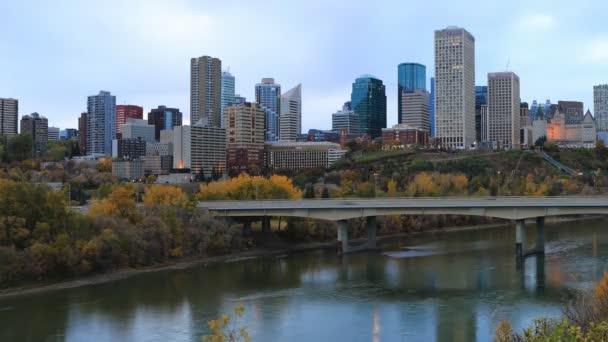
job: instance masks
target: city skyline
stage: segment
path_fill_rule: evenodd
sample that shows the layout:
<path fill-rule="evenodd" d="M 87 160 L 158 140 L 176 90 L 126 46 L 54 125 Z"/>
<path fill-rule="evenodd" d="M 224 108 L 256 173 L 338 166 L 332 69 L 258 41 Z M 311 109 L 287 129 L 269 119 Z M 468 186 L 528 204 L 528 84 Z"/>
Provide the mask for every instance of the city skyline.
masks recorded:
<path fill-rule="evenodd" d="M 429 13 L 422 18 L 409 18 L 402 10 L 406 4 L 390 2 L 381 7 L 373 4 L 337 2 L 313 6 L 279 3 L 262 16 L 291 38 L 279 40 L 290 44 L 290 48 L 269 52 L 250 38 L 236 45 L 223 42 L 239 38 L 243 32 L 227 25 L 233 21 L 221 19 L 234 14 L 246 20 L 260 15 L 248 12 L 244 1 L 227 4 L 152 1 L 143 6 L 136 1 L 125 4 L 110 1 L 108 8 L 89 12 L 87 5 L 72 1 L 67 9 L 36 1 L 0 4 L 7 18 L 0 26 L 8 38 L 5 47 L 13 53 L 0 56 L 0 64 L 9 67 L 0 77 L 0 95 L 20 100 L 20 116 L 37 111 L 56 127 L 77 127 L 77 116 L 84 110 L 83 99 L 101 89 L 110 91 L 117 96 L 117 104 L 136 104 L 148 111 L 160 105 L 179 108 L 189 118 L 189 80 L 188 59 L 208 54 L 220 58 L 224 69 L 228 69 L 239 79 L 236 92 L 253 99 L 255 83 L 269 74 L 280 84 L 304 84 L 302 129 L 331 127 L 331 116 L 349 97 L 350 85 L 355 78 L 364 73 L 374 74 L 386 84 L 388 127 L 397 122 L 397 65 L 405 61 L 421 63 L 433 71 L 433 31 L 451 25 L 465 28 L 476 37 L 476 85 L 483 85 L 488 72 L 512 70 L 522 77 L 522 101 L 567 100 L 583 101 L 586 109 L 593 109 L 593 85 L 608 83 L 602 76 L 608 57 L 608 31 L 592 18 L 608 5 L 595 1 L 586 1 L 581 4 L 557 6 L 547 1 L 526 2 L 523 11 L 505 15 L 512 4 L 476 4 L 466 1 L 456 4 L 441 0 L 435 4 L 407 4 L 407 9 Z M 294 9 L 303 14 L 314 12 L 324 24 L 311 28 L 303 18 L 283 17 L 285 11 Z M 339 27 L 332 24 L 329 19 L 338 15 L 353 19 L 370 16 L 369 26 L 357 27 L 356 20 Z M 166 15 L 177 18 L 181 25 L 170 29 L 152 27 L 155 20 Z M 359 49 L 344 61 L 344 49 L 363 38 L 369 42 L 367 49 Z M 574 21 L 588 15 L 587 28 L 562 27 L 561 20 Z M 555 54 L 554 45 L 580 51 L 576 56 Z M 107 35 L 113 48 L 104 51 L 94 42 Z M 269 28 L 265 27 L 248 27 L 248 35 Z M 47 63 L 35 63 L 33 59 L 44 53 Z M 400 44 L 393 45 L 393 32 L 399 32 Z M 136 13 L 132 22 L 123 13 Z M 474 14 L 482 11 L 490 14 L 481 18 Z M 219 39 L 220 32 L 234 39 Z M 432 72 L 427 72 L 427 89 Z M 545 11 L 550 5 L 552 9 L 550 15 Z M 248 47 L 246 55 L 238 53 Z M 378 23 L 378 28 L 368 29 Z"/>

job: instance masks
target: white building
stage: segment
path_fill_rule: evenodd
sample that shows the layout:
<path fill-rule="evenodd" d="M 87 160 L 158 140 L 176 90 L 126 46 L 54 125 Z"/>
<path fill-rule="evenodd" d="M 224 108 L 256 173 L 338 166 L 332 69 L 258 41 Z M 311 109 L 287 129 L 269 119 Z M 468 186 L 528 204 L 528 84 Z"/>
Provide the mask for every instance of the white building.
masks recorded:
<path fill-rule="evenodd" d="M 211 176 L 214 170 L 221 175 L 226 169 L 226 154 L 227 150 L 226 135 L 226 128 L 212 127 L 200 125 L 193 125 L 191 128 L 191 169 L 192 173 L 199 173 L 202 168 L 206 178 Z"/>
<path fill-rule="evenodd" d="M 345 106 L 343 106 L 342 110 L 337 111 L 337 112 L 332 114 L 332 131 L 340 131 L 345 128 L 347 134 L 360 134 L 360 126 L 359 117 L 357 113 L 349 109 Z"/>
<path fill-rule="evenodd" d="M 596 126 L 598 132 L 608 132 L 608 84 L 594 86 L 594 115 Z"/>
<path fill-rule="evenodd" d="M 509 149 L 518 147 L 520 143 L 520 81 L 518 76 L 512 72 L 488 73 L 488 140 L 496 143 L 501 148 L 505 148 Z"/>
<path fill-rule="evenodd" d="M 281 97 L 279 123 L 279 139 L 285 141 L 295 141 L 301 132 L 301 113 L 302 109 L 301 90 L 301 84 L 298 85 L 285 93 Z"/>
<path fill-rule="evenodd" d="M 56 127 L 48 127 L 48 140 L 49 142 L 54 141 L 59 141 L 60 139 L 60 128 Z"/>
<path fill-rule="evenodd" d="M 185 125 L 187 126 L 177 126 L 173 128 L 173 169 L 191 169 L 191 126 Z"/>
<path fill-rule="evenodd" d="M 449 27 L 445 29 L 435 31 L 435 135 L 440 141 L 442 147 L 462 149 L 470 147 L 475 141 L 475 39 L 469 32 L 462 28 L 454 27 Z"/>
<path fill-rule="evenodd" d="M 339 144 L 328 142 L 268 142 L 265 147 L 265 163 L 268 168 L 278 170 L 290 170 L 295 171 L 303 169 L 320 168 L 327 168 L 332 165 L 344 155 L 346 151 L 341 149 Z"/>
<path fill-rule="evenodd" d="M 148 124 L 147 120 L 140 119 L 128 118 L 126 123 L 120 126 L 121 131 L 123 139 L 135 139 L 139 137 L 148 142 L 155 142 L 155 126 Z"/>
<path fill-rule="evenodd" d="M 413 91 L 404 91 L 400 94 L 401 98 L 402 114 L 402 122 L 399 124 L 405 124 L 411 127 L 420 129 L 430 133 L 430 117 L 429 110 L 430 94 L 425 90 L 418 89 Z"/>

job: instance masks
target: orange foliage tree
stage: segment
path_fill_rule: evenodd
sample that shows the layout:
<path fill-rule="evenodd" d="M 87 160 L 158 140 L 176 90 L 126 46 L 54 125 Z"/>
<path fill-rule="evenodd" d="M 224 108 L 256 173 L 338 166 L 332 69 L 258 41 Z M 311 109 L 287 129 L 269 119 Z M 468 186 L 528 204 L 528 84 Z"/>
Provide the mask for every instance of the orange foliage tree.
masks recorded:
<path fill-rule="evenodd" d="M 242 174 L 237 177 L 229 180 L 224 180 L 201 185 L 196 196 L 197 200 L 245 200 L 268 199 L 298 199 L 302 197 L 302 192 L 294 186 L 291 180 L 284 176 L 273 175 L 269 178 L 266 178 L 257 176 L 253 177 L 247 174 Z"/>
<path fill-rule="evenodd" d="M 138 218 L 135 200 L 135 191 L 133 187 L 117 187 L 104 199 L 93 203 L 89 209 L 89 215 L 93 217 L 106 216 L 114 216 L 126 219 L 132 222 L 136 222 Z"/>

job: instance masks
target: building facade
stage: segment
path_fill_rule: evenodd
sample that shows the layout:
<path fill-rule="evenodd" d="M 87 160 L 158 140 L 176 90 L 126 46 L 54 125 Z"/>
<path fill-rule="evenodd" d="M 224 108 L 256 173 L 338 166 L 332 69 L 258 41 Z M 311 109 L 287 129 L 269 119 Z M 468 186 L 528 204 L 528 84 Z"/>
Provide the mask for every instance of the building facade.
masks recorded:
<path fill-rule="evenodd" d="M 165 106 L 161 105 L 156 108 L 151 110 L 148 114 L 148 124 L 155 126 L 155 139 L 158 140 L 160 139 L 160 131 L 165 130 L 171 130 L 177 126 L 182 126 L 183 122 L 183 116 L 178 108 L 169 108 Z"/>
<path fill-rule="evenodd" d="M 584 110 L 584 106 L 583 102 L 575 101 L 558 101 L 557 107 L 567 116 L 579 116 L 582 118 L 585 114 Z"/>
<path fill-rule="evenodd" d="M 117 139 L 113 140 L 112 151 L 112 157 L 117 159 L 130 160 L 138 159 L 146 155 L 147 148 L 146 141 L 140 137 L 135 138 L 125 138 Z"/>
<path fill-rule="evenodd" d="M 14 136 L 18 133 L 18 122 L 19 124 L 18 115 L 18 100 L 11 98 L 0 98 L 0 136 L 3 136 L 7 138 L 10 138 Z"/>
<path fill-rule="evenodd" d="M 112 174 L 120 179 L 127 180 L 140 180 L 144 178 L 144 161 L 140 159 L 136 160 L 127 160 L 119 161 L 117 160 L 112 162 Z"/>
<path fill-rule="evenodd" d="M 225 124 L 226 130 L 227 168 L 239 171 L 245 171 L 251 166 L 262 167 L 265 132 L 265 112 L 255 103 L 246 102 L 244 105 L 234 105 L 226 107 Z"/>
<path fill-rule="evenodd" d="M 598 132 L 608 132 L 608 84 L 601 85 L 597 85 L 593 87 L 594 101 L 594 116 Z"/>
<path fill-rule="evenodd" d="M 174 127 L 172 131 L 173 141 L 172 145 L 173 147 L 173 169 L 180 170 L 190 170 L 191 166 L 191 126 L 187 125 L 182 126 L 178 126 Z"/>
<path fill-rule="evenodd" d="M 469 148 L 475 140 L 475 39 L 469 32 L 462 28 L 454 27 L 450 27 L 435 32 L 435 133 L 440 142 L 442 147 L 453 149 L 462 149 Z"/>
<path fill-rule="evenodd" d="M 224 122 L 224 109 L 229 105 L 234 104 L 235 100 L 235 77 L 228 71 L 224 71 L 221 75 L 221 96 L 220 103 L 221 101 L 220 110 L 221 113 L 220 118 L 220 126 L 222 126 Z"/>
<path fill-rule="evenodd" d="M 488 140 L 496 143 L 499 148 L 503 148 L 510 149 L 519 147 L 520 137 L 520 81 L 518 76 L 512 72 L 488 73 Z"/>
<path fill-rule="evenodd" d="M 283 141 L 295 141 L 301 132 L 301 119 L 302 105 L 301 84 L 298 85 L 281 95 L 280 103 L 279 128 L 279 139 Z"/>
<path fill-rule="evenodd" d="M 146 156 L 161 156 L 172 155 L 173 151 L 172 143 L 147 142 L 146 143 Z"/>
<path fill-rule="evenodd" d="M 39 155 L 39 154 L 43 154 L 47 151 L 48 139 L 48 121 L 46 117 L 42 116 L 37 113 L 31 113 L 33 114 L 23 116 L 20 123 L 20 130 L 21 134 L 27 133 L 31 135 L 34 145 L 34 152 Z"/>
<path fill-rule="evenodd" d="M 196 124 L 202 119 L 204 124 L 216 127 L 220 127 L 221 113 L 221 59 L 205 56 L 201 57 L 191 59 L 191 79 L 190 86 L 191 94 L 190 98 L 191 106 L 190 124 Z"/>
<path fill-rule="evenodd" d="M 327 142 L 270 142 L 265 145 L 265 166 L 271 170 L 286 170 L 297 171 L 305 169 L 322 168 L 328 168 L 343 156 L 348 151 L 342 150 L 339 144 Z"/>
<path fill-rule="evenodd" d="M 116 105 L 116 132 L 117 134 L 121 133 L 121 125 L 127 123 L 129 118 L 136 119 L 143 119 L 143 107 L 138 106 L 134 105 Z"/>
<path fill-rule="evenodd" d="M 360 134 L 360 129 L 359 116 L 353 111 L 349 109 L 344 105 L 342 109 L 337 112 L 332 114 L 332 131 L 338 131 L 345 130 L 347 134 Z"/>
<path fill-rule="evenodd" d="M 110 157 L 112 150 L 112 142 L 116 137 L 116 98 L 106 91 L 100 91 L 98 95 L 88 96 L 87 111 L 86 148 L 87 154 L 105 155 Z"/>
<path fill-rule="evenodd" d="M 489 122 L 488 111 L 488 105 L 486 104 L 487 105 L 482 105 L 480 109 L 480 143 L 483 144 L 488 142 L 489 140 L 489 125 L 488 120 Z"/>
<path fill-rule="evenodd" d="M 430 131 L 430 135 L 431 137 L 435 137 L 435 79 L 433 76 L 430 80 L 430 87 L 431 91 L 430 94 L 429 109 Z"/>
<path fill-rule="evenodd" d="M 556 112 L 552 118 L 547 121 L 547 141 L 551 141 L 563 147 L 579 147 L 594 148 L 597 134 L 595 120 L 589 111 L 581 117 L 578 115 L 567 115 L 560 107 Z"/>
<path fill-rule="evenodd" d="M 370 75 L 363 75 L 356 79 L 352 85 L 351 102 L 352 109 L 356 112 L 359 117 L 360 129 L 360 133 L 368 135 L 372 139 L 381 137 L 382 132 L 382 128 L 386 128 L 387 122 L 386 99 L 386 90 L 382 81 L 374 76 Z"/>
<path fill-rule="evenodd" d="M 417 127 L 413 127 L 407 124 L 398 124 L 390 128 L 384 128 L 382 131 L 382 141 L 383 145 L 388 145 L 393 144 L 396 142 L 403 145 L 418 145 L 425 146 L 429 144 L 429 131 Z"/>
<path fill-rule="evenodd" d="M 404 123 L 403 112 L 403 92 L 414 92 L 419 90 L 426 91 L 426 68 L 424 65 L 417 63 L 402 63 L 398 65 L 398 123 Z"/>
<path fill-rule="evenodd" d="M 80 154 L 84 156 L 87 155 L 88 151 L 86 147 L 87 147 L 87 113 L 83 111 L 78 119 L 78 140 L 80 152 Z"/>
<path fill-rule="evenodd" d="M 72 140 L 78 138 L 78 130 L 74 128 L 66 128 L 66 129 L 61 131 L 60 134 L 60 138 L 66 140 Z"/>
<path fill-rule="evenodd" d="M 156 141 L 155 136 L 155 126 L 149 124 L 147 120 L 139 119 L 135 119 L 129 118 L 126 123 L 121 125 L 121 137 L 124 139 L 132 139 L 141 138 L 147 142 L 152 142 Z"/>
<path fill-rule="evenodd" d="M 48 127 L 48 141 L 51 142 L 51 141 L 55 141 L 55 142 L 60 140 L 60 135 L 61 129 L 58 127 Z"/>
<path fill-rule="evenodd" d="M 256 84 L 255 91 L 256 103 L 266 112 L 266 141 L 275 141 L 279 139 L 279 119 L 281 103 L 281 85 L 275 83 L 273 78 L 263 78 L 260 83 Z"/>
<path fill-rule="evenodd" d="M 210 177 L 214 174 L 222 174 L 226 169 L 226 128 L 204 126 L 200 125 L 191 126 L 191 173 L 200 173 L 201 168 L 206 179 Z"/>
<path fill-rule="evenodd" d="M 430 133 L 430 124 L 429 101 L 430 95 L 426 90 L 420 89 L 412 91 L 403 91 L 400 93 L 401 101 L 401 119 L 400 123 L 424 130 Z"/>

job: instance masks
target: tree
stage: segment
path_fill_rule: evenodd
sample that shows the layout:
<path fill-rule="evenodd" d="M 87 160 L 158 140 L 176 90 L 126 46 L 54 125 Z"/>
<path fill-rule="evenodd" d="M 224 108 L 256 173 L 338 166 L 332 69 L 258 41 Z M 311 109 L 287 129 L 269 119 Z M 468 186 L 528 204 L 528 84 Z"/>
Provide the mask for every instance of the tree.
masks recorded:
<path fill-rule="evenodd" d="M 388 181 L 387 186 L 387 195 L 390 197 L 396 197 L 397 195 L 397 182 L 394 180 L 392 179 Z"/>
<path fill-rule="evenodd" d="M 314 199 L 315 198 L 315 194 L 313 186 L 309 184 L 309 185 L 306 186 L 304 194 L 304 198 L 310 199 Z"/>
<path fill-rule="evenodd" d="M 196 195 L 197 200 L 221 200 L 225 199 L 236 200 L 277 199 L 298 199 L 302 197 L 302 192 L 294 186 L 291 180 L 285 176 L 274 175 L 269 178 L 258 176 L 253 177 L 244 173 L 237 177 L 227 180 L 218 181 L 200 185 L 199 191 Z"/>
<path fill-rule="evenodd" d="M 98 160 L 97 167 L 98 172 L 112 172 L 112 159 L 110 158 L 101 158 Z"/>
<path fill-rule="evenodd" d="M 329 195 L 329 191 L 327 186 L 324 186 L 322 191 L 321 198 L 327 198 L 331 197 Z"/>
<path fill-rule="evenodd" d="M 595 151 L 598 157 L 605 159 L 608 157 L 608 149 L 602 139 L 598 139 L 595 146 Z"/>
<path fill-rule="evenodd" d="M 8 151 L 9 155 L 8 157 L 10 161 L 22 161 L 33 157 L 34 148 L 34 144 L 32 136 L 28 133 L 23 133 L 15 136 L 9 141 L 9 147 Z"/>
<path fill-rule="evenodd" d="M 143 201 L 144 205 L 160 205 L 180 207 L 186 207 L 188 203 L 188 198 L 182 189 L 174 186 L 164 185 L 155 185 L 146 187 L 145 194 L 143 197 Z"/>
<path fill-rule="evenodd" d="M 52 161 L 59 161 L 63 160 L 66 155 L 67 149 L 62 145 L 59 143 L 53 142 L 49 144 L 49 145 L 47 153 L 48 159 Z"/>
<path fill-rule="evenodd" d="M 115 216 L 121 218 L 127 219 L 132 222 L 136 222 L 138 218 L 135 200 L 135 189 L 132 187 L 121 186 L 116 188 L 109 194 L 107 198 L 98 201 L 91 205 L 89 209 L 89 215 L 93 217 L 108 216 Z"/>

